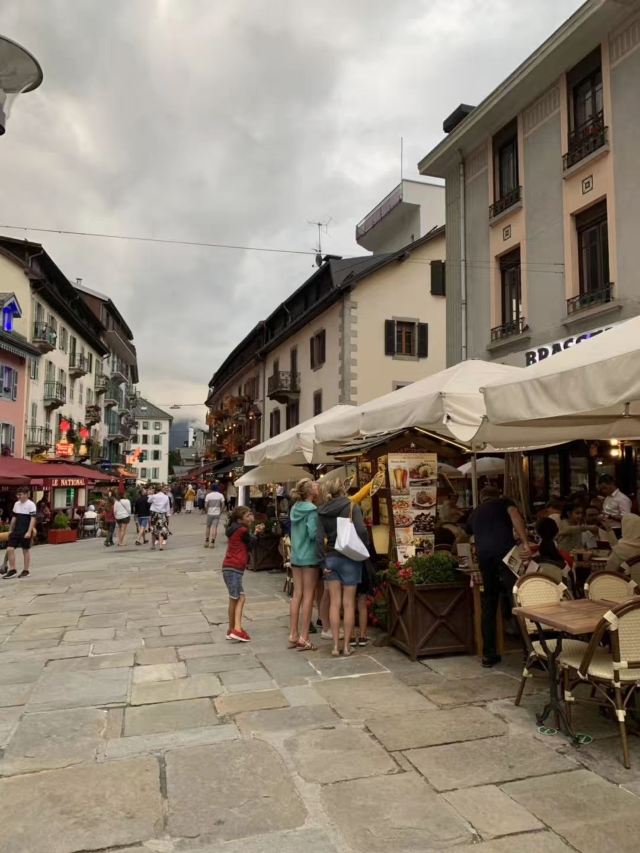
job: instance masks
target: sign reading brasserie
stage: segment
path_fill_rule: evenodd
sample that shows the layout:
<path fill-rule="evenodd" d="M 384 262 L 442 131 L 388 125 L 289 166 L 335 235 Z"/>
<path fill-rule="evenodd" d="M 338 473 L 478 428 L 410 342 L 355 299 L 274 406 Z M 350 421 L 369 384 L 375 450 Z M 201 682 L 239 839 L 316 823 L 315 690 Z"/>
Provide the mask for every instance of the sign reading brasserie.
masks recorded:
<path fill-rule="evenodd" d="M 525 351 L 525 362 L 526 366 L 532 365 L 572 347 L 582 342 L 590 339 L 613 327 L 610 325 L 573 336 L 529 350 Z"/>

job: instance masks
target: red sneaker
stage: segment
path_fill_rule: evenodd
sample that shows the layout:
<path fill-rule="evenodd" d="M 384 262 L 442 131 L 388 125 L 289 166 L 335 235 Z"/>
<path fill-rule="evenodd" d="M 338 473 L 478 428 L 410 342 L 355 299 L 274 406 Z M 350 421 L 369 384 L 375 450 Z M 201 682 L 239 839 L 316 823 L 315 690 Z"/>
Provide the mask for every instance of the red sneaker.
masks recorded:
<path fill-rule="evenodd" d="M 229 630 L 226 633 L 226 639 L 229 640 L 233 640 L 234 638 L 232 635 L 233 632 Z"/>
<path fill-rule="evenodd" d="M 236 640 L 242 642 L 246 642 L 250 640 L 249 635 L 245 631 L 241 630 L 234 630 L 229 633 L 230 639 Z"/>

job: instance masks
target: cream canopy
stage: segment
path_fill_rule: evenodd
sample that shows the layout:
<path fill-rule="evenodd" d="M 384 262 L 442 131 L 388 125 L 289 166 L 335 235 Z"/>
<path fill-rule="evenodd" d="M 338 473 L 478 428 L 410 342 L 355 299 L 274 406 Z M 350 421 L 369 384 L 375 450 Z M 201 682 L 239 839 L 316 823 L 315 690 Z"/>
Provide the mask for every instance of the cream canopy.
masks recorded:
<path fill-rule="evenodd" d="M 256 485 L 262 485 L 272 483 L 283 483 L 296 482 L 304 476 L 304 471 L 297 467 L 290 465 L 278 463 L 260 465 L 259 466 L 244 474 L 234 482 L 237 487 Z"/>

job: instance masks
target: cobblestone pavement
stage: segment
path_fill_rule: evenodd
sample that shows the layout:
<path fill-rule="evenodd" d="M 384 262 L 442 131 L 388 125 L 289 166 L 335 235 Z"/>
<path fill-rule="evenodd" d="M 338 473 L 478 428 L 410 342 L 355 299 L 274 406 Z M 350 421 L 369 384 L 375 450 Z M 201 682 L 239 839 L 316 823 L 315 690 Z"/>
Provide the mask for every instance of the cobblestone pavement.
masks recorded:
<path fill-rule="evenodd" d="M 317 653 L 286 650 L 288 601 L 282 592 L 282 575 L 247 574 L 249 645 L 225 641 L 226 597 L 219 569 L 223 549 L 203 550 L 201 516 L 174 518 L 175 535 L 163 554 L 132 546 L 105 550 L 100 540 L 35 548 L 32 578 L 0 582 L 0 852 L 5 853 L 76 853 L 93 850 L 219 853 L 396 853 L 472 847 L 477 853 L 636 850 L 640 789 L 640 740 L 632 738 L 633 770 L 623 769 L 614 724 L 597 716 L 582 717 L 580 727 L 594 736 L 593 745 L 576 750 L 561 737 L 545 737 L 535 732 L 534 711 L 542 703 L 544 682 L 535 678 L 520 709 L 513 706 L 519 667 L 517 654 L 492 671 L 483 671 L 474 657 L 454 657 L 415 663 L 384 645 L 359 651 L 350 659 L 332 659 L 326 640 Z"/>

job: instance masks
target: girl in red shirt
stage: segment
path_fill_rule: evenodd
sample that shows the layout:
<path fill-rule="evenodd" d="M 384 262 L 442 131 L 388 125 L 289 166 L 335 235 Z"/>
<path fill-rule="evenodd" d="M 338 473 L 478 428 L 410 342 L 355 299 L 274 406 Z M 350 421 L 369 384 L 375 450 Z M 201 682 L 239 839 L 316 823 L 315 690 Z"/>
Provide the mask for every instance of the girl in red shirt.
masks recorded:
<path fill-rule="evenodd" d="M 226 553 L 222 565 L 223 578 L 227 587 L 229 595 L 229 624 L 226 639 L 244 642 L 249 642 L 250 637 L 242 627 L 242 617 L 246 598 L 243 587 L 243 576 L 249 561 L 249 550 L 255 539 L 249 530 L 254 521 L 254 514 L 249 508 L 241 506 L 237 508 L 231 513 L 226 531 L 228 541 Z M 255 533 L 261 533 L 264 529 L 264 525 L 260 524 L 255 527 Z"/>

